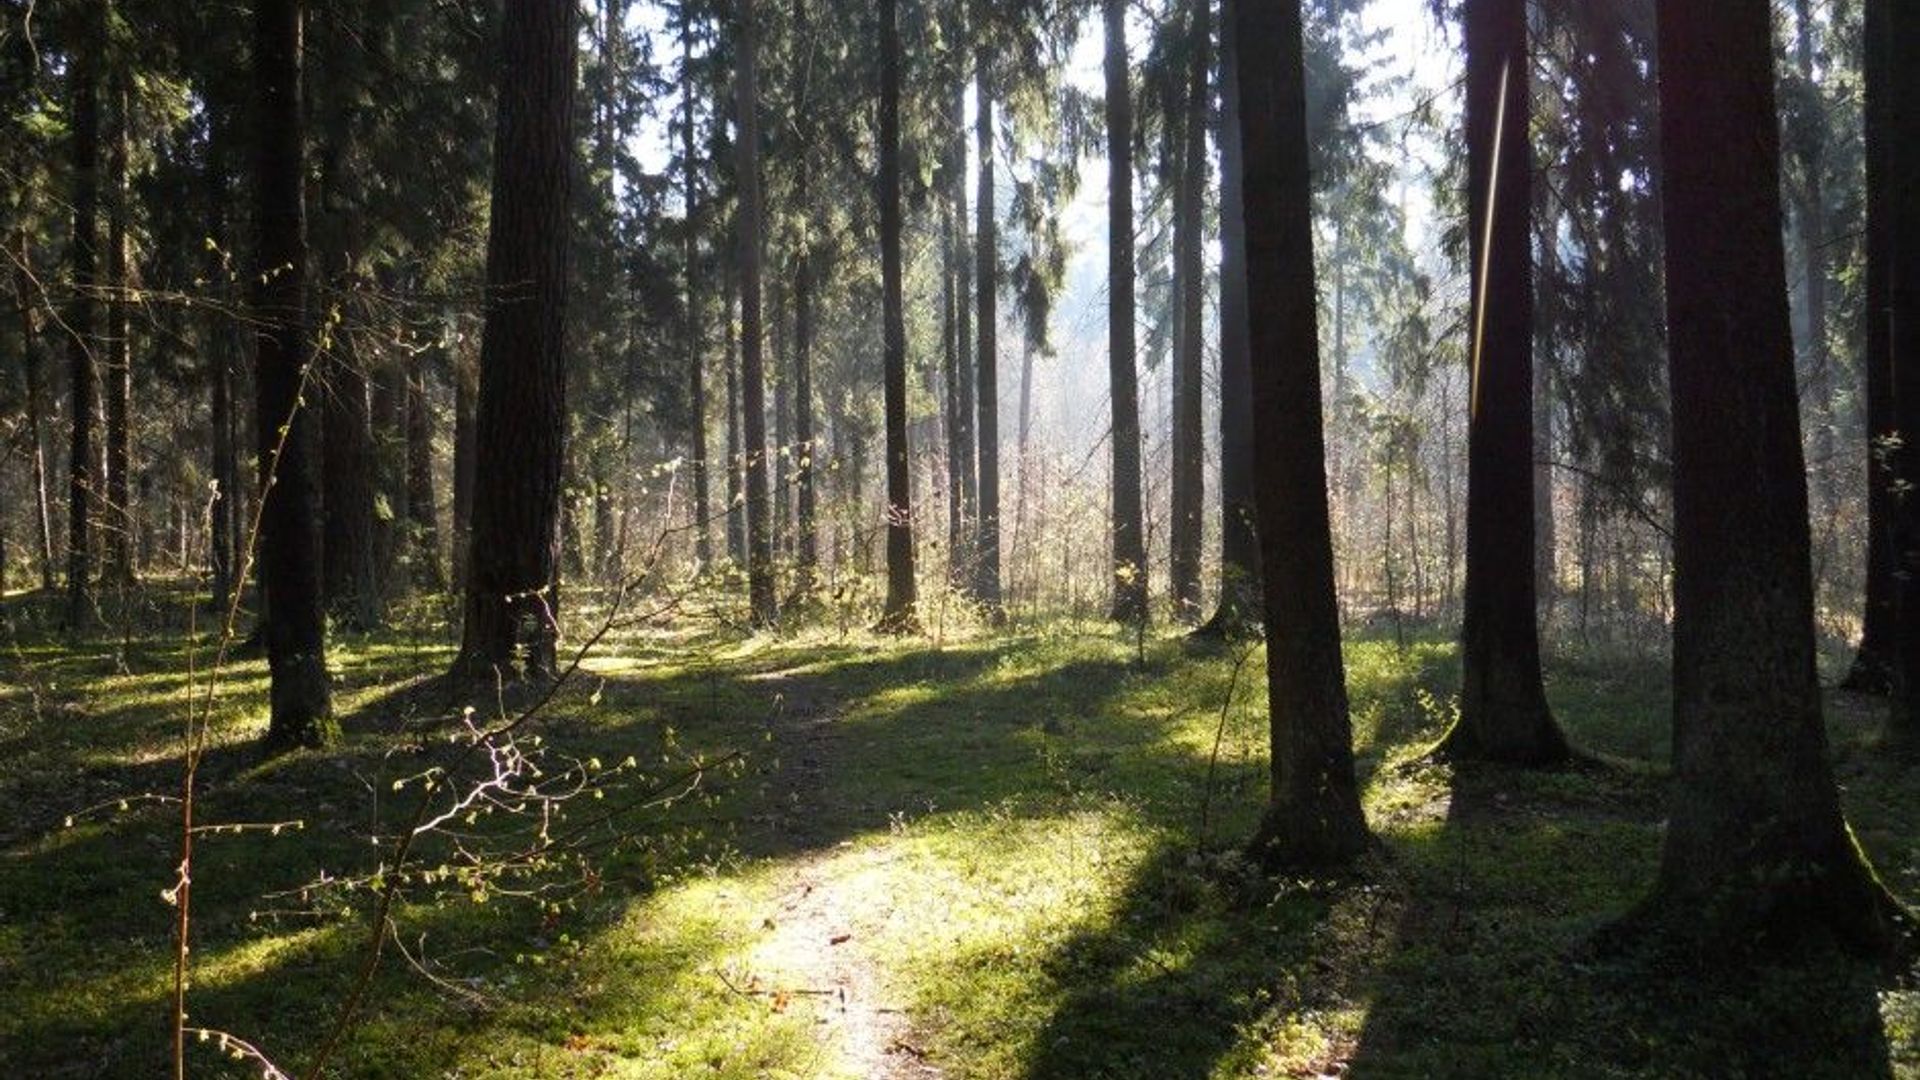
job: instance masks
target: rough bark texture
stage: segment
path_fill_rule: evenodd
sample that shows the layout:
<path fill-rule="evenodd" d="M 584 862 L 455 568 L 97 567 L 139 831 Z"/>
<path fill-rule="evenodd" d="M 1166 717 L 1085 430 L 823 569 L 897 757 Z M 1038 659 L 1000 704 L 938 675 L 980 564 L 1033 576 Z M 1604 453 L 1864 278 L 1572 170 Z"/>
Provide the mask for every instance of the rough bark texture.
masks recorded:
<path fill-rule="evenodd" d="M 125 72 L 116 64 L 112 91 L 115 100 L 113 134 L 108 157 L 108 184 L 111 194 L 108 235 L 106 377 L 106 496 L 104 522 L 105 572 L 113 582 L 126 583 L 134 579 L 137 521 L 132 500 L 131 471 L 131 275 L 129 224 L 132 206 L 129 172 L 131 98 Z"/>
<path fill-rule="evenodd" d="M 978 499 L 977 421 L 973 307 L 974 291 L 968 288 L 968 267 L 973 262 L 970 236 L 967 228 L 966 153 L 963 80 L 955 85 L 951 99 L 951 199 L 956 220 L 956 245 L 952 265 L 957 306 L 955 377 L 957 392 L 955 437 L 958 443 L 960 507 L 957 541 L 950 553 L 950 585 L 962 593 L 972 590 Z"/>
<path fill-rule="evenodd" d="M 322 514 L 323 588 L 328 611 L 341 627 L 358 631 L 374 630 L 382 621 L 380 582 L 375 553 L 375 455 L 368 383 L 364 362 L 349 334 L 336 329 L 329 337 L 319 366 L 323 374 L 316 387 L 322 433 Z M 335 297 L 351 294 L 350 277 L 337 265 L 323 265 L 322 270 L 344 287 Z"/>
<path fill-rule="evenodd" d="M 1890 0 L 1864 0 L 1865 147 L 1865 351 L 1864 356 L 1868 459 L 1868 542 L 1862 634 L 1855 659 L 1842 686 L 1850 690 L 1885 694 L 1891 687 L 1891 667 L 1897 631 L 1894 530 L 1895 501 L 1892 494 L 1890 449 L 1896 430 L 1890 309 L 1891 232 L 1888 165 L 1889 113 L 1889 83 L 1887 31 Z"/>
<path fill-rule="evenodd" d="M 1900 448 L 1890 456 L 1895 469 L 1893 491 L 1911 490 L 1920 477 L 1920 384 L 1920 332 L 1910 332 L 1920 325 L 1920 7 L 1889 0 L 1884 11 L 1885 157 L 1889 365 L 1892 372 L 1893 426 Z M 1896 616 L 1890 721 L 1891 734 L 1910 749 L 1920 742 L 1920 497 L 1893 498 Z"/>
<path fill-rule="evenodd" d="M 898 0 L 881 0 L 880 15 L 879 208 L 882 264 L 887 498 L 887 590 L 880 628 L 897 632 L 910 631 L 916 624 L 917 594 L 906 414 L 907 383 L 902 285 L 901 193 L 899 172 L 900 44 L 897 22 Z"/>
<path fill-rule="evenodd" d="M 1468 0 L 1463 17 L 1467 47 L 1466 116 L 1472 321 L 1465 605 L 1463 624 L 1461 717 L 1443 744 L 1447 753 L 1531 766 L 1557 765 L 1568 759 L 1569 749 L 1547 706 L 1541 678 L 1536 606 L 1533 469 L 1531 188 L 1530 107 L 1526 0 Z"/>
<path fill-rule="evenodd" d="M 69 523 L 66 622 L 70 633 L 79 631 L 91 606 L 92 550 L 91 524 L 95 491 L 92 436 L 97 394 L 97 376 L 92 351 L 97 328 L 99 222 L 98 218 L 99 74 L 106 43 L 107 0 L 83 0 L 80 6 L 82 39 L 76 42 L 72 59 L 70 139 L 73 223 L 70 246 L 74 295 L 65 317 L 68 331 L 70 415 L 69 475 Z"/>
<path fill-rule="evenodd" d="M 1262 46 L 1238 67 L 1244 160 L 1243 197 L 1249 293 L 1264 300 L 1250 311 L 1249 327 L 1260 547 L 1264 576 L 1264 622 L 1268 645 L 1268 685 L 1271 716 L 1271 797 L 1253 852 L 1266 865 L 1339 863 L 1354 858 L 1370 843 L 1354 772 L 1337 603 L 1326 481 L 1309 177 L 1303 32 L 1299 7 L 1290 0 L 1238 0 L 1235 31 L 1239 42 Z"/>
<path fill-rule="evenodd" d="M 1211 30 L 1208 17 L 1211 0 L 1192 0 L 1188 35 L 1191 54 L 1179 181 L 1175 199 L 1175 299 L 1181 318 L 1172 374 L 1171 505 L 1169 560 L 1171 597 L 1175 619 L 1190 624 L 1202 618 L 1201 566 L 1204 502 L 1204 313 L 1205 279 L 1202 267 L 1203 213 L 1207 184 L 1206 135 Z"/>
<path fill-rule="evenodd" d="M 1109 175 L 1108 238 L 1109 344 L 1112 474 L 1112 555 L 1114 579 L 1113 620 L 1128 624 L 1144 623 L 1148 617 L 1148 584 L 1141 482 L 1141 444 L 1136 353 L 1131 81 L 1125 35 L 1125 0 L 1102 0 L 1105 42 L 1104 53 L 1105 111 Z"/>
<path fill-rule="evenodd" d="M 979 169 L 976 202 L 976 275 L 978 320 L 977 343 L 978 460 L 979 478 L 978 528 L 973 581 L 974 595 L 993 621 L 1002 619 L 1001 571 L 998 366 L 997 361 L 998 280 L 999 274 L 994 165 L 993 102 L 989 51 L 983 48 L 976 52 L 976 153 Z"/>
<path fill-rule="evenodd" d="M 476 410 L 478 390 L 478 368 L 471 353 L 464 348 L 454 362 L 454 400 L 455 418 L 451 549 L 453 558 L 452 574 L 454 587 L 464 592 L 468 579 L 468 557 L 470 548 L 474 477 L 477 453 L 476 438 Z"/>
<path fill-rule="evenodd" d="M 257 0 L 255 11 L 256 170 L 255 175 L 257 273 L 254 300 L 256 324 L 261 327 L 256 352 L 256 411 L 263 504 L 260 527 L 260 576 L 265 602 L 263 629 L 270 670 L 270 722 L 265 741 L 270 750 L 323 745 L 337 737 L 325 664 L 315 459 L 316 423 L 311 410 L 300 405 L 311 356 L 305 314 L 306 262 L 302 103 L 302 5 L 299 0 Z"/>
<path fill-rule="evenodd" d="M 1220 391 L 1221 583 L 1218 607 L 1203 631 L 1212 636 L 1237 638 L 1257 629 L 1260 606 L 1260 573 L 1253 486 L 1253 423 L 1248 343 L 1248 310 L 1244 218 L 1242 210 L 1242 152 L 1236 0 L 1223 0 L 1220 39 L 1220 113 L 1218 139 L 1221 179 L 1220 210 Z"/>
<path fill-rule="evenodd" d="M 499 90 L 487 271 L 488 289 L 477 404 L 475 488 L 463 641 L 456 669 L 466 675 L 551 675 L 559 626 L 554 596 L 565 433 L 565 323 L 573 103 L 576 57 L 576 5 L 570 0 L 518 0 L 506 8 Z"/>
<path fill-rule="evenodd" d="M 694 483 L 692 514 L 695 531 L 695 556 L 697 567 L 703 571 L 712 565 L 711 501 L 706 428 L 707 407 L 703 331 L 701 319 L 698 262 L 699 213 L 697 160 L 695 154 L 695 99 L 692 60 L 692 30 L 691 7 L 682 8 L 682 170 L 685 225 L 683 244 L 688 376 L 690 396 L 689 449 Z"/>
<path fill-rule="evenodd" d="M 1677 423 L 1673 431 L 1674 559 L 1674 792 L 1657 886 L 1641 918 L 1708 952 L 1765 948 L 1781 939 L 1828 933 L 1863 951 L 1887 953 L 1899 945 L 1899 909 L 1873 876 L 1846 827 L 1829 764 L 1816 671 L 1806 491 L 1784 266 L 1770 12 L 1767 0 L 1662 0 L 1658 8 L 1671 392 Z"/>
<path fill-rule="evenodd" d="M 739 249 L 741 324 L 741 386 L 746 517 L 745 527 L 752 624 L 771 627 L 777 619 L 768 482 L 765 380 L 762 357 L 762 267 L 764 243 L 758 117 L 758 87 L 754 0 L 738 0 L 737 81 L 735 99 L 738 153 L 736 182 L 739 202 L 735 224 Z"/>

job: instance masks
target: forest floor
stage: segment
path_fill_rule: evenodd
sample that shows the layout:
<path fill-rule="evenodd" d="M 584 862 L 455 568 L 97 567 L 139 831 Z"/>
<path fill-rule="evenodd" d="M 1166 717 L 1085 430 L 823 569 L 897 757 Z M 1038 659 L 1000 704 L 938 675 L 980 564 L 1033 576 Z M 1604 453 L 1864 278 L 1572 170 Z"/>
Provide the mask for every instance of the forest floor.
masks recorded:
<path fill-rule="evenodd" d="M 608 795 L 565 807 L 595 845 L 528 875 L 477 886 L 456 876 L 409 883 L 367 1013 L 331 1071 L 349 1077 L 1711 1077 L 1756 1076 L 1920 1077 L 1920 995 L 1821 952 L 1770 967 L 1703 973 L 1642 960 L 1595 960 L 1581 946 L 1644 892 L 1658 858 L 1668 681 L 1660 661 L 1556 655 L 1548 693 L 1574 740 L 1609 759 L 1609 767 L 1543 775 L 1435 765 L 1421 755 L 1445 726 L 1457 657 L 1446 641 L 1357 639 L 1347 646 L 1356 746 L 1378 852 L 1344 877 L 1265 880 L 1236 857 L 1265 791 L 1264 658 L 1246 645 L 1199 649 L 1168 632 L 1138 643 L 1101 625 L 1061 623 L 928 643 L 814 629 L 775 639 L 635 624 L 608 635 L 529 727 L 545 740 L 548 772 L 594 774 Z M 178 810 L 151 799 L 177 791 L 190 644 L 201 667 L 208 641 L 188 636 L 178 595 L 148 592 L 125 628 L 73 643 L 49 630 L 53 605 L 35 596 L 5 600 L 0 695 L 0 1077 L 149 1077 L 165 1073 Z M 486 717 L 520 699 L 456 693 L 434 679 L 450 660 L 439 611 L 417 610 L 380 635 L 336 635 L 331 660 L 346 739 L 336 749 L 259 759 L 267 674 L 260 659 L 239 660 L 222 674 L 201 785 L 201 823 L 301 823 L 200 837 L 194 871 L 192 1022 L 240 1035 L 296 1076 L 311 1059 L 363 953 L 371 891 L 336 884 L 375 872 L 421 783 L 466 703 Z M 1908 900 L 1920 899 L 1920 776 L 1877 751 L 1877 702 L 1830 694 L 1829 724 L 1851 819 L 1886 880 Z M 505 813 L 423 843 L 424 868 L 508 841 L 524 821 Z M 260 1076 L 210 1043 L 188 1048 L 193 1076 Z"/>

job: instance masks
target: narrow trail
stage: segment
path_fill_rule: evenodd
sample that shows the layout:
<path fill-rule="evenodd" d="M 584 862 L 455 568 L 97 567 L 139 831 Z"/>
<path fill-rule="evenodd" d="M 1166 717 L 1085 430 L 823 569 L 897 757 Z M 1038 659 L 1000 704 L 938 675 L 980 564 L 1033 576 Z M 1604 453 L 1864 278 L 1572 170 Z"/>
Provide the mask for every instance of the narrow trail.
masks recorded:
<path fill-rule="evenodd" d="M 945 1075 L 921 1047 L 908 1013 L 905 988 L 895 985 L 875 956 L 875 945 L 895 912 L 886 876 L 902 856 L 890 843 L 877 846 L 809 837 L 810 824 L 848 796 L 835 787 L 842 729 L 832 703 L 797 696 L 788 680 L 776 673 L 763 679 L 784 696 L 773 723 L 773 745 L 782 762 L 772 790 L 783 811 L 783 825 L 806 853 L 784 860 L 777 881 L 777 899 L 759 928 L 762 937 L 745 956 L 743 973 L 753 985 L 735 988 L 767 999 L 772 1009 L 812 1014 L 821 1058 L 809 1075 L 880 1080 L 928 1080 Z"/>

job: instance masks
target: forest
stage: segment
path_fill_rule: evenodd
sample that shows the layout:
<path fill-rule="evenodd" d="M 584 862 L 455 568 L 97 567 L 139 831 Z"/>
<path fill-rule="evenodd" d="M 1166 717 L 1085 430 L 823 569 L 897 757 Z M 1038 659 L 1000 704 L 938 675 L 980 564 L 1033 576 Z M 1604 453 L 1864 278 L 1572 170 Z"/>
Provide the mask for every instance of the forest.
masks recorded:
<path fill-rule="evenodd" d="M 1920 57 L 1920 2 L 1859 0 L 0 0 L 0 1077 L 347 1078 L 1577 1078 L 1920 1077 L 1920 452 Z"/>

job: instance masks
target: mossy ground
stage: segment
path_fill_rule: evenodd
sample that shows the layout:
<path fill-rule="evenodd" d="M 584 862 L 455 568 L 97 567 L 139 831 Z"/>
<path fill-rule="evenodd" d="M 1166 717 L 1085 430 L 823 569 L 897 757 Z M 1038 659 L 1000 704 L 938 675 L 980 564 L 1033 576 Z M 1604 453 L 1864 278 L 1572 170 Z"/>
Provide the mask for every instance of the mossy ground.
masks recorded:
<path fill-rule="evenodd" d="M 621 819 L 627 842 L 595 859 L 596 884 L 557 916 L 506 895 L 403 905 L 399 936 L 447 989 L 389 953 L 370 1012 L 333 1071 L 348 1077 L 1210 1077 L 1214 1076 L 1521 1077 L 1920 1076 L 1920 1001 L 1831 956 L 1715 975 L 1588 959 L 1580 945 L 1643 893 L 1657 859 L 1666 725 L 1665 673 L 1658 664 L 1563 658 L 1551 664 L 1548 693 L 1574 740 L 1620 766 L 1546 775 L 1428 765 L 1420 756 L 1444 727 L 1456 656 L 1449 643 L 1354 640 L 1347 649 L 1360 768 L 1380 851 L 1349 876 L 1263 881 L 1232 853 L 1254 824 L 1265 783 L 1262 658 L 1233 647 L 1197 651 L 1170 634 L 1138 643 L 1098 625 L 1058 624 L 930 644 L 818 629 L 776 639 L 629 629 L 612 636 L 562 691 L 541 730 L 570 753 L 672 770 L 737 750 L 745 765 L 708 776 L 695 796 Z M 155 1076 L 165 1069 L 175 822 L 168 807 L 116 802 L 177 785 L 187 646 L 177 604 L 162 596 L 140 618 L 151 629 L 71 643 L 46 630 L 37 600 L 9 599 L 0 746 L 0 1076 Z M 396 632 L 336 639 L 331 658 L 347 741 L 337 749 L 261 761 L 265 665 L 240 661 L 224 675 L 205 778 L 205 821 L 304 821 L 303 829 L 203 837 L 195 878 L 194 1021 L 246 1036 L 294 1071 L 309 1059 L 364 940 L 365 893 L 304 914 L 252 917 L 302 905 L 270 894 L 374 867 L 373 822 L 393 823 L 432 695 L 419 687 L 451 659 L 429 610 Z M 1828 712 L 1850 817 L 1886 879 L 1909 900 L 1920 891 L 1920 782 L 1876 751 L 1878 708 L 1837 694 Z M 205 1046 L 192 1049 L 194 1075 L 259 1075 Z"/>

